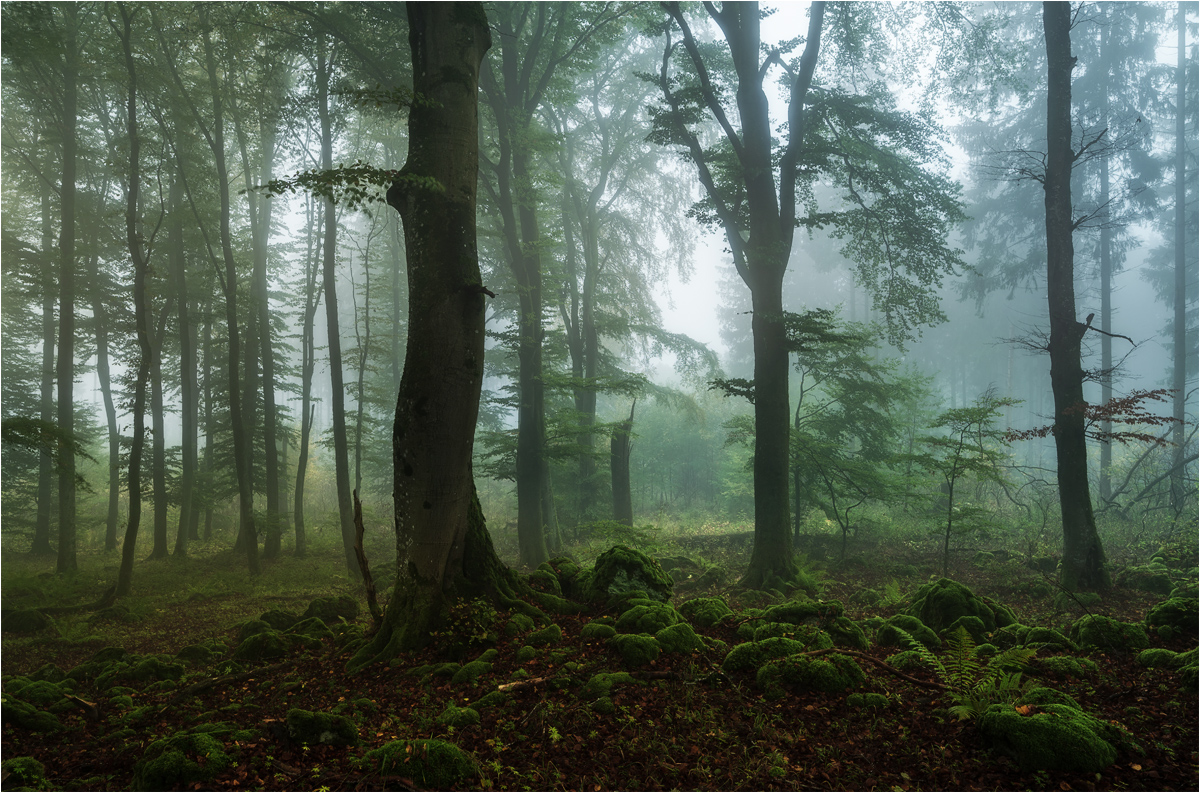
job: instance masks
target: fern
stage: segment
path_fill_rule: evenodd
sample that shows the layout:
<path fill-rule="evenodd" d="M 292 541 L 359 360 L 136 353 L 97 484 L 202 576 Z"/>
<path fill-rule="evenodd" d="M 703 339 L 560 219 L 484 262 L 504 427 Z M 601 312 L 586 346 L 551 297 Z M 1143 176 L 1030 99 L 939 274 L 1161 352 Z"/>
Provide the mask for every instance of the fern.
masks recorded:
<path fill-rule="evenodd" d="M 904 630 L 896 628 L 897 632 L 926 666 L 936 673 L 954 704 L 948 711 L 960 720 L 976 720 L 990 705 L 1005 702 L 1014 702 L 1024 691 L 1019 669 L 1027 664 L 1034 656 L 1036 651 L 1030 648 L 1014 647 L 994 656 L 985 664 L 981 663 L 976 644 L 968 632 L 960 626 L 947 640 L 947 651 L 943 661 Z"/>

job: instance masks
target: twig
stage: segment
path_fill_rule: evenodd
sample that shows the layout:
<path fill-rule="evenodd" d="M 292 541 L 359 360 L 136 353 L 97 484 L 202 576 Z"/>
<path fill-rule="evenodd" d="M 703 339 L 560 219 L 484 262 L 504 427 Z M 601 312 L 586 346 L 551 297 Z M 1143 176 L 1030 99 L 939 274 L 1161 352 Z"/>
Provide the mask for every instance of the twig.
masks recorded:
<path fill-rule="evenodd" d="M 354 523 L 356 531 L 356 537 L 354 549 L 366 589 L 367 602 L 376 630 L 383 624 L 383 613 L 378 603 L 376 588 L 363 547 L 364 527 L 362 513 L 362 506 L 356 490 L 352 492 L 354 505 Z"/>

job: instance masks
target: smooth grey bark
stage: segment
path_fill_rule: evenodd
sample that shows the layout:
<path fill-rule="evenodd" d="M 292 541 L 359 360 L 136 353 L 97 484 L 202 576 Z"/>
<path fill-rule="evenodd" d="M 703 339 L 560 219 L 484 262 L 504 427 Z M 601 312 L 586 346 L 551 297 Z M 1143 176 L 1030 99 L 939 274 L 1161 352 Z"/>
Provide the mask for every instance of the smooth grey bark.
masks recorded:
<path fill-rule="evenodd" d="M 321 225 L 320 220 L 325 209 L 325 202 L 316 208 L 311 197 L 306 203 L 306 236 L 307 246 L 305 278 L 305 305 L 303 314 L 301 334 L 301 392 L 300 435 L 296 466 L 295 485 L 293 491 L 293 522 L 295 537 L 295 555 L 303 558 L 307 552 L 304 500 L 311 431 L 315 417 L 312 396 L 312 388 L 315 365 L 315 343 L 314 336 L 315 316 L 320 300 L 322 286 L 318 278 L 319 263 L 318 259 L 319 237 Z"/>
<path fill-rule="evenodd" d="M 1186 499 L 1184 470 L 1186 401 L 1186 381 L 1188 365 L 1187 322 L 1187 281 L 1188 271 L 1186 259 L 1186 174 L 1187 139 L 1185 105 L 1187 100 L 1186 83 L 1186 3 L 1180 2 L 1177 9 L 1177 33 L 1175 169 L 1174 219 L 1175 231 L 1174 247 L 1175 261 L 1174 271 L 1173 336 L 1173 414 L 1175 425 L 1172 438 L 1175 448 L 1170 484 L 1171 501 L 1177 515 Z"/>
<path fill-rule="evenodd" d="M 178 178 L 172 180 L 169 190 L 168 255 L 177 308 L 181 412 L 181 435 L 180 504 L 174 555 L 186 557 L 190 540 L 195 536 L 198 523 L 198 512 L 193 502 L 198 462 L 198 385 L 196 377 L 196 352 L 190 312 L 183 232 L 182 203 L 182 184 Z"/>
<path fill-rule="evenodd" d="M 636 400 L 631 407 L 629 418 L 619 424 L 614 428 L 610 441 L 610 471 L 612 484 L 613 512 L 613 521 L 633 526 L 633 516 L 630 469 L 630 463 L 632 447 L 632 430 Z"/>
<path fill-rule="evenodd" d="M 49 185 L 43 183 L 41 192 L 42 252 L 45 258 L 45 267 L 42 280 L 41 323 L 42 353 L 39 398 L 40 419 L 47 424 L 54 422 L 55 338 L 55 286 L 53 274 L 53 232 L 51 194 Z M 50 542 L 54 480 L 54 467 L 53 458 L 49 449 L 43 447 L 39 456 L 37 503 L 32 551 L 36 555 L 52 555 L 54 550 Z"/>

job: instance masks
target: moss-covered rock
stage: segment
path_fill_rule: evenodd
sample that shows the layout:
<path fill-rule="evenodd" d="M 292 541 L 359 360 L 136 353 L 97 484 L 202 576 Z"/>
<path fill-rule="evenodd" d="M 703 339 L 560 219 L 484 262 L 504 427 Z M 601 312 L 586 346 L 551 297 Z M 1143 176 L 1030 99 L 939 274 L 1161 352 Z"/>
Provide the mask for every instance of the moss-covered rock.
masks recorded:
<path fill-rule="evenodd" d="M 644 633 L 653 634 L 666 627 L 679 623 L 682 619 L 678 612 L 668 604 L 653 601 L 648 604 L 635 606 L 623 612 L 617 620 L 615 627 L 618 633 Z"/>
<path fill-rule="evenodd" d="M 208 646 L 200 644 L 194 644 L 183 647 L 176 653 L 175 657 L 184 662 L 201 665 L 211 662 L 216 655 Z"/>
<path fill-rule="evenodd" d="M 625 664 L 630 667 L 646 666 L 656 660 L 661 652 L 661 647 L 657 640 L 652 636 L 644 634 L 618 634 L 609 640 L 621 656 Z"/>
<path fill-rule="evenodd" d="M 234 651 L 232 657 L 236 660 L 256 661 L 281 657 L 287 654 L 290 648 L 290 644 L 285 635 L 277 631 L 269 629 L 264 632 L 253 634 L 244 639 Z"/>
<path fill-rule="evenodd" d="M 358 731 L 354 723 L 349 717 L 328 713 L 315 712 L 292 707 L 286 714 L 285 722 L 289 738 L 297 743 L 311 745 L 323 744 L 327 745 L 344 746 L 356 745 L 359 741 Z"/>
<path fill-rule="evenodd" d="M 973 615 L 969 615 L 958 618 L 947 628 L 941 632 L 941 637 L 947 637 L 952 636 L 961 628 L 966 631 L 975 643 L 978 644 L 985 642 L 988 637 L 988 630 L 980 618 Z"/>
<path fill-rule="evenodd" d="M 480 713 L 476 709 L 469 707 L 461 707 L 449 704 L 438 717 L 438 722 L 447 726 L 459 729 L 481 723 Z"/>
<path fill-rule="evenodd" d="M 53 623 L 52 619 L 39 611 L 31 609 L 7 611 L 0 620 L 0 626 L 5 633 L 12 633 L 25 635 L 33 634 L 52 627 Z"/>
<path fill-rule="evenodd" d="M 814 625 L 827 633 L 836 645 L 864 651 L 869 646 L 863 629 L 844 615 L 844 606 L 839 600 L 809 600 L 803 599 L 795 599 L 763 609 L 760 616 L 764 622 L 779 622 L 800 625 Z"/>
<path fill-rule="evenodd" d="M 881 710 L 887 709 L 890 703 L 887 697 L 883 695 L 875 693 L 852 693 L 847 696 L 847 705 L 853 709 L 862 710 L 874 709 Z"/>
<path fill-rule="evenodd" d="M 1002 650 L 1024 646 L 1026 637 L 1032 628 L 1018 623 L 1014 623 L 999 628 L 990 634 L 991 642 Z"/>
<path fill-rule="evenodd" d="M 1198 655 L 1200 655 L 1200 648 L 1194 648 L 1179 655 L 1180 666 L 1178 670 L 1182 680 L 1181 689 L 1191 693 L 1195 693 L 1200 682 L 1200 666 L 1198 666 Z"/>
<path fill-rule="evenodd" d="M 300 616 L 278 609 L 272 609 L 260 614 L 259 621 L 267 623 L 272 629 L 280 631 L 285 631 L 290 628 L 301 620 Z"/>
<path fill-rule="evenodd" d="M 897 614 L 887 619 L 886 624 L 879 629 L 876 636 L 876 642 L 879 646 L 888 647 L 892 646 L 906 649 L 910 646 L 899 631 L 906 633 L 919 643 L 934 651 L 940 649 L 942 643 L 936 633 L 917 618 L 906 614 Z"/>
<path fill-rule="evenodd" d="M 673 582 L 657 562 L 637 550 L 618 545 L 605 552 L 596 560 L 585 594 L 588 600 L 598 600 L 621 597 L 631 592 L 637 593 L 642 597 L 663 602 L 669 601 L 672 591 Z"/>
<path fill-rule="evenodd" d="M 270 624 L 262 620 L 255 619 L 243 622 L 237 625 L 237 639 L 238 643 L 244 642 L 247 638 L 264 633 L 268 633 L 275 630 Z"/>
<path fill-rule="evenodd" d="M 122 677 L 132 680 L 143 682 L 166 680 L 179 680 L 187 670 L 182 663 L 175 663 L 158 656 L 150 656 L 142 659 L 132 666 Z"/>
<path fill-rule="evenodd" d="M 585 639 L 592 639 L 603 640 L 608 639 L 617 634 L 616 628 L 612 625 L 596 621 L 592 621 L 583 625 L 580 632 L 580 636 Z"/>
<path fill-rule="evenodd" d="M 1035 668 L 1039 674 L 1061 678 L 1071 678 L 1078 679 L 1097 674 L 1099 670 L 1098 665 L 1090 659 L 1067 656 L 1055 656 L 1037 659 Z"/>
<path fill-rule="evenodd" d="M 747 642 L 736 645 L 726 656 L 722 663 L 722 669 L 727 672 L 741 672 L 759 669 L 766 661 L 791 655 L 820 647 L 811 647 L 804 642 L 784 637 L 774 637 L 757 642 Z"/>
<path fill-rule="evenodd" d="M 1071 696 L 1052 688 L 1041 686 L 1036 686 L 1028 689 L 1018 698 L 1014 704 L 1039 706 L 1048 705 L 1064 705 L 1077 709 L 1081 708 Z"/>
<path fill-rule="evenodd" d="M 317 617 L 309 617 L 295 623 L 285 631 L 285 635 L 296 635 L 318 640 L 327 639 L 332 641 L 336 637 L 324 621 Z"/>
<path fill-rule="evenodd" d="M 531 588 L 536 591 L 562 597 L 564 593 L 562 586 L 554 569 L 548 563 L 544 563 L 528 575 L 528 582 Z"/>
<path fill-rule="evenodd" d="M 695 632 L 691 625 L 686 622 L 680 622 L 661 629 L 655 633 L 655 637 L 664 652 L 685 654 L 703 651 L 705 647 L 703 641 Z"/>
<path fill-rule="evenodd" d="M 518 663 L 527 663 L 538 657 L 542 653 L 536 648 L 529 645 L 525 645 L 518 649 L 515 657 Z"/>
<path fill-rule="evenodd" d="M 1140 666 L 1147 668 L 1156 668 L 1177 669 L 1183 665 L 1183 655 L 1164 648 L 1149 648 L 1137 654 L 1136 661 Z"/>
<path fill-rule="evenodd" d="M 473 707 L 477 710 L 501 706 L 507 703 L 512 697 L 506 692 L 497 690 L 488 693 L 473 703 Z"/>
<path fill-rule="evenodd" d="M 762 665 L 756 676 L 756 681 L 768 699 L 783 696 L 785 687 L 800 691 L 818 691 L 833 693 L 860 686 L 866 678 L 858 664 L 851 657 L 835 653 L 815 657 L 799 654 L 768 661 Z"/>
<path fill-rule="evenodd" d="M 476 660 L 463 665 L 453 676 L 450 681 L 454 684 L 474 684 L 477 678 L 484 674 L 491 672 L 493 665 L 489 662 L 480 660 Z"/>
<path fill-rule="evenodd" d="M 1174 587 L 1170 571 L 1164 564 L 1151 562 L 1151 564 L 1129 568 L 1121 572 L 1116 578 L 1116 585 L 1131 589 L 1163 595 L 1169 595 Z"/>
<path fill-rule="evenodd" d="M 1149 640 L 1143 627 L 1133 623 L 1123 623 L 1104 615 L 1085 615 L 1073 623 L 1070 629 L 1070 638 L 1084 649 L 1097 649 L 1105 651 L 1132 651 L 1144 649 L 1149 646 Z"/>
<path fill-rule="evenodd" d="M 47 663 L 28 675 L 29 679 L 35 681 L 44 681 L 53 683 L 57 683 L 61 682 L 67 678 L 66 672 L 53 663 Z"/>
<path fill-rule="evenodd" d="M 412 780 L 419 789 L 448 790 L 460 786 L 462 781 L 473 777 L 478 773 L 476 765 L 471 756 L 453 744 L 440 740 L 430 739 L 426 740 L 403 740 L 393 741 L 367 753 L 364 758 L 383 776 L 401 776 Z"/>
<path fill-rule="evenodd" d="M 10 695 L 36 706 L 45 707 L 53 704 L 64 698 L 67 693 L 59 684 L 41 680 L 22 682 L 18 679 L 9 682 L 7 688 Z"/>
<path fill-rule="evenodd" d="M 1153 606 L 1147 614 L 1145 621 L 1149 629 L 1153 630 L 1162 638 L 1169 641 L 1179 637 L 1196 636 L 1198 623 L 1200 625 L 1200 602 L 1194 597 L 1172 597 Z"/>
<path fill-rule="evenodd" d="M 504 632 L 506 636 L 512 637 L 525 632 L 535 629 L 535 622 L 530 616 L 516 612 L 505 625 Z"/>
<path fill-rule="evenodd" d="M 928 667 L 922 660 L 921 656 L 917 651 L 911 650 L 906 650 L 887 657 L 885 662 L 897 669 L 906 672 L 928 671 Z"/>
<path fill-rule="evenodd" d="M 61 722 L 55 715 L 39 709 L 33 705 L 3 692 L 0 696 L 0 719 L 4 723 L 9 723 L 20 729 L 33 732 L 53 732 L 62 728 Z"/>
<path fill-rule="evenodd" d="M 913 594 L 911 603 L 906 613 L 919 619 L 936 633 L 950 627 L 958 619 L 965 616 L 975 616 L 981 620 L 986 631 L 991 631 L 1017 621 L 1010 610 L 986 598 L 974 595 L 969 588 L 950 579 L 944 578 L 921 587 Z"/>
<path fill-rule="evenodd" d="M 205 730 L 200 728 L 181 732 L 152 742 L 146 749 L 140 761 L 135 765 L 132 786 L 133 790 L 145 790 L 149 791 L 178 789 L 194 785 L 206 786 L 221 772 L 233 764 L 221 739 L 228 731 L 223 729 Z"/>
<path fill-rule="evenodd" d="M 1088 773 L 1097 773 L 1113 763 L 1119 755 L 1112 739 L 1120 740 L 1119 729 L 1068 705 L 1049 704 L 1040 706 L 1034 712 L 1023 714 L 1010 705 L 991 705 L 979 720 L 979 730 L 986 740 L 998 751 L 1012 757 L 1025 773 L 1040 770 Z"/>
<path fill-rule="evenodd" d="M 27 756 L 4 759 L 0 766 L 3 774 L 5 790 L 21 791 L 26 790 L 49 790 L 50 786 L 45 776 L 45 768 L 43 764 L 34 758 Z"/>
<path fill-rule="evenodd" d="M 626 672 L 617 672 L 613 673 L 598 673 L 592 676 L 584 686 L 580 693 L 581 697 L 589 700 L 610 695 L 612 688 L 619 685 L 646 685 L 643 681 L 639 681 Z"/>
<path fill-rule="evenodd" d="M 333 625 L 343 620 L 351 622 L 358 618 L 360 610 L 358 601 L 348 595 L 342 595 L 335 597 L 316 598 L 309 605 L 301 618 L 305 619 L 316 617 L 327 625 Z"/>
<path fill-rule="evenodd" d="M 1050 650 L 1070 652 L 1078 652 L 1078 646 L 1066 636 L 1054 629 L 1041 627 L 1031 627 L 1024 637 L 1024 646 L 1035 647 L 1040 650 Z"/>
<path fill-rule="evenodd" d="M 552 644 L 556 644 L 562 640 L 563 634 L 561 627 L 554 622 L 546 627 L 530 634 L 526 639 L 529 645 L 536 647 L 540 647 Z"/>

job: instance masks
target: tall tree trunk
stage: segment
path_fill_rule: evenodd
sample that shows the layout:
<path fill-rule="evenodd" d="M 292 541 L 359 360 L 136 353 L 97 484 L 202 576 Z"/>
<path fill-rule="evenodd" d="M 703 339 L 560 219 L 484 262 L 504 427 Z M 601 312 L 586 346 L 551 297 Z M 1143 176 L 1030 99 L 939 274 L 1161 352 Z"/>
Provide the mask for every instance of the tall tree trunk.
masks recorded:
<path fill-rule="evenodd" d="M 1101 336 L 1101 404 L 1106 405 L 1112 400 L 1112 329 L 1112 281 L 1113 269 L 1111 213 L 1108 207 L 1110 199 L 1110 178 L 1109 157 L 1102 157 L 1100 164 L 1100 204 L 1103 213 L 1100 234 L 1100 328 L 1103 332 Z M 1102 113 L 1099 123 L 1100 128 L 1107 129 L 1109 122 L 1110 94 L 1108 77 L 1111 66 L 1110 40 L 1111 36 L 1111 17 L 1107 17 L 1107 7 L 1101 4 L 1100 9 L 1106 16 L 1101 32 L 1101 53 L 1100 58 L 1104 72 L 1102 83 Z M 1112 432 L 1112 421 L 1106 416 L 1101 425 L 1101 431 L 1106 437 L 1100 441 L 1099 494 L 1102 501 L 1107 502 L 1111 495 L 1110 473 L 1112 458 L 1112 445 L 1107 436 Z"/>
<path fill-rule="evenodd" d="M 1173 415 L 1175 422 L 1172 438 L 1175 450 L 1170 480 L 1171 503 L 1175 514 L 1179 514 L 1186 499 L 1184 471 L 1185 437 L 1186 381 L 1188 365 L 1187 321 L 1186 310 L 1188 272 L 1186 258 L 1186 170 L 1187 138 L 1185 106 L 1187 101 L 1186 86 L 1186 3 L 1180 2 L 1177 9 L 1177 33 L 1175 177 L 1175 206 L 1173 340 Z"/>
<path fill-rule="evenodd" d="M 345 389 L 343 377 L 336 281 L 337 216 L 332 200 L 326 198 L 323 271 L 331 384 L 331 416 L 334 439 L 335 473 L 339 520 L 347 570 L 353 575 L 359 575 L 359 567 L 354 549 L 356 536 L 353 520 L 353 506 L 349 472 L 348 449 L 345 409 Z M 332 121 L 329 105 L 329 84 L 332 78 L 332 66 L 327 60 L 324 44 L 319 46 L 317 62 L 318 107 L 321 129 L 321 167 L 326 170 L 332 169 Z"/>
<path fill-rule="evenodd" d="M 1077 321 L 1074 290 L 1071 185 L 1071 171 L 1074 158 L 1071 137 L 1071 74 L 1076 59 L 1071 55 L 1070 30 L 1071 4 L 1046 1 L 1043 13 L 1048 69 L 1047 108 L 1047 156 L 1044 186 L 1045 192 L 1047 255 L 1047 286 L 1050 326 L 1049 348 L 1055 419 L 1055 439 L 1060 503 L 1063 526 L 1064 548 L 1061 583 L 1068 590 L 1104 590 L 1110 586 L 1103 550 L 1095 525 L 1088 482 L 1081 343 L 1088 326 Z"/>
<path fill-rule="evenodd" d="M 319 237 L 318 220 L 325 207 L 325 202 L 318 210 L 310 197 L 306 202 L 307 217 L 306 234 L 308 250 L 305 260 L 305 307 L 303 317 L 301 337 L 301 387 L 300 436 L 296 467 L 293 515 L 296 557 L 304 557 L 307 551 L 304 502 L 306 473 L 309 453 L 310 437 L 315 415 L 315 407 L 312 403 L 312 389 L 315 359 L 314 323 L 321 290 L 317 275 L 319 265 L 315 242 Z"/>
<path fill-rule="evenodd" d="M 214 515 L 212 492 L 214 469 L 213 455 L 215 439 L 215 424 L 213 414 L 212 385 L 213 378 L 212 353 L 212 339 L 213 323 L 212 300 L 211 294 L 205 301 L 201 365 L 204 408 L 203 420 L 205 443 L 202 466 L 206 484 L 203 538 L 205 542 L 211 541 Z"/>
<path fill-rule="evenodd" d="M 168 496 L 166 488 L 165 421 L 165 406 L 161 359 L 161 353 L 165 337 L 166 325 L 173 301 L 169 299 L 159 315 L 158 325 L 151 339 L 151 354 L 149 371 L 151 391 L 152 450 L 153 522 L 153 549 L 149 558 L 154 559 L 166 558 L 169 554 L 168 531 Z"/>
<path fill-rule="evenodd" d="M 401 179 L 388 190 L 388 201 L 403 217 L 408 265 L 410 320 L 404 371 L 396 409 L 393 437 L 395 520 L 398 576 L 383 624 L 375 639 L 354 658 L 351 667 L 390 657 L 400 650 L 424 645 L 444 619 L 449 600 L 484 593 L 503 601 L 516 581 L 496 557 L 475 492 L 471 456 L 483 376 L 485 303 L 478 263 L 475 232 L 478 171 L 477 69 L 491 41 L 486 17 L 481 3 L 408 3 L 415 94 L 431 100 L 413 107 L 409 116 L 410 152 Z M 433 180 L 443 188 L 435 192 L 419 186 Z"/>
<path fill-rule="evenodd" d="M 51 193 L 49 185 L 43 184 L 41 198 L 42 226 L 42 251 L 45 259 L 44 274 L 42 280 L 42 361 L 39 397 L 40 419 L 47 424 L 54 422 L 55 332 L 53 259 L 53 232 L 51 214 Z M 55 552 L 50 542 L 51 529 L 54 468 L 53 457 L 49 449 L 43 448 L 40 453 L 37 498 L 37 509 L 31 553 L 38 555 L 51 555 Z"/>
<path fill-rule="evenodd" d="M 196 360 L 190 314 L 183 232 L 182 203 L 182 184 L 176 177 L 171 183 L 169 193 L 170 217 L 168 228 L 168 255 L 178 309 L 179 354 L 181 403 L 181 458 L 179 518 L 174 553 L 178 556 L 187 556 L 189 539 L 194 536 L 198 513 L 193 502 L 198 452 L 198 385 L 196 379 Z"/>
<path fill-rule="evenodd" d="M 223 103 L 208 17 L 208 7 L 201 6 L 202 38 L 212 102 L 213 120 L 209 141 L 217 170 L 220 205 L 220 237 L 224 264 L 223 283 L 227 327 L 229 406 L 239 498 L 239 524 L 240 538 L 251 575 L 259 574 L 258 546 L 253 507 L 253 491 L 248 463 L 249 430 L 243 418 L 241 384 L 241 355 L 237 308 L 237 288 L 238 278 L 232 243 L 230 224 L 231 211 L 228 173 L 225 158 Z"/>
<path fill-rule="evenodd" d="M 610 470 L 612 486 L 613 508 L 613 520 L 628 526 L 633 526 L 633 512 L 631 487 L 630 464 L 632 445 L 632 429 L 636 404 L 635 399 L 628 419 L 622 422 L 614 429 L 610 442 Z"/>
<path fill-rule="evenodd" d="M 65 439 L 72 439 L 74 431 L 74 407 L 75 275 L 77 136 L 77 83 L 79 75 L 79 52 L 77 38 L 79 7 L 72 3 L 61 3 L 64 48 L 61 132 L 62 138 L 62 160 L 59 292 L 59 339 L 56 366 L 57 390 L 57 423 Z M 61 441 L 58 450 L 58 539 L 56 571 L 61 574 L 77 571 L 76 500 L 76 465 L 72 440 Z"/>

